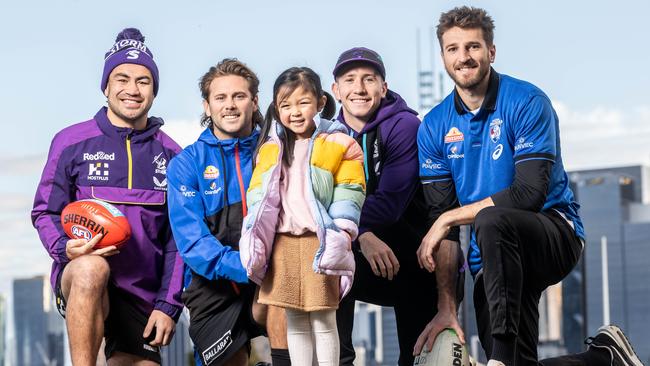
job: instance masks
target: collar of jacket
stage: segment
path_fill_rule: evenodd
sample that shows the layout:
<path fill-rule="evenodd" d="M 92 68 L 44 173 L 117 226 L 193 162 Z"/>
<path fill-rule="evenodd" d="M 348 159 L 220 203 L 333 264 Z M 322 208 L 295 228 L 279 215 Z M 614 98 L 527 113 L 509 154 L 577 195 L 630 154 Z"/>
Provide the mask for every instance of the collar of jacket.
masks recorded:
<path fill-rule="evenodd" d="M 208 127 L 200 134 L 199 140 L 209 145 L 216 146 L 221 146 L 225 150 L 234 149 L 234 147 L 237 143 L 243 149 L 251 149 L 254 147 L 259 135 L 259 131 L 256 127 L 249 136 L 242 138 L 236 138 L 226 139 L 222 140 L 216 137 L 210 127 Z"/>
<path fill-rule="evenodd" d="M 129 136 L 131 136 L 131 141 L 134 143 L 145 140 L 156 133 L 164 123 L 162 119 L 157 117 L 148 117 L 145 129 L 141 130 L 136 130 L 132 128 L 114 126 L 107 117 L 107 107 L 103 107 L 95 114 L 94 119 L 102 132 L 109 137 L 124 140 Z"/>
<path fill-rule="evenodd" d="M 488 111 L 492 112 L 496 110 L 496 103 L 498 94 L 500 77 L 498 73 L 492 68 L 490 68 L 490 74 L 487 88 L 485 97 L 479 110 L 479 113 L 483 113 L 483 111 Z M 454 106 L 457 113 L 461 115 L 468 113 L 469 109 L 465 105 L 455 87 L 453 91 L 454 95 Z"/>
<path fill-rule="evenodd" d="M 389 89 L 385 97 L 381 101 L 377 109 L 372 115 L 370 119 L 366 122 L 361 131 L 357 132 L 350 127 L 345 120 L 342 105 L 340 108 L 337 120 L 341 122 L 351 131 L 353 131 L 353 137 L 367 133 L 378 128 L 383 123 L 392 119 L 396 119 L 404 113 L 410 113 L 417 117 L 418 113 L 409 107 L 404 99 L 397 93 Z"/>

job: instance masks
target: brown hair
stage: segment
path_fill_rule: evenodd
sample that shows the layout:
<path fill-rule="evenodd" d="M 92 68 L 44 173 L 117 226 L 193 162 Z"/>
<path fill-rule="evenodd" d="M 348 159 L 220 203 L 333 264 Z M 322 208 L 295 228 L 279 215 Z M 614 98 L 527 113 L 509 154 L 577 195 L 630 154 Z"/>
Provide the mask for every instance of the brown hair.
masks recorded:
<path fill-rule="evenodd" d="M 493 20 L 490 16 L 484 9 L 465 6 L 457 7 L 447 12 L 441 14 L 437 28 L 436 34 L 440 44 L 442 47 L 442 36 L 445 32 L 454 27 L 458 27 L 464 29 L 474 29 L 478 28 L 482 30 L 484 39 L 488 46 L 493 45 L 494 35 L 494 24 Z"/>
<path fill-rule="evenodd" d="M 256 74 L 242 62 L 234 58 L 225 58 L 216 65 L 211 67 L 199 80 L 199 87 L 203 99 L 208 101 L 210 90 L 210 83 L 216 78 L 224 76 L 233 75 L 240 76 L 248 81 L 250 94 L 254 97 L 258 96 L 259 86 L 259 80 Z M 202 127 L 208 127 L 212 128 L 212 119 L 203 112 L 200 122 Z M 261 125 L 264 119 L 259 109 L 253 113 L 253 125 Z"/>

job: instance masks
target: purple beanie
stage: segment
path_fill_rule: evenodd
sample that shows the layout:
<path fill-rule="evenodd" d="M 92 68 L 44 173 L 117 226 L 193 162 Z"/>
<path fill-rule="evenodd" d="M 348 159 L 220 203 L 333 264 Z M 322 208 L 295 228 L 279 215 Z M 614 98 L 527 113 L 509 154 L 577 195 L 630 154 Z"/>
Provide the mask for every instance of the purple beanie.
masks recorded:
<path fill-rule="evenodd" d="M 137 28 L 126 28 L 117 35 L 115 43 L 111 49 L 105 55 L 105 61 L 101 83 L 101 90 L 103 93 L 107 85 L 109 76 L 114 68 L 125 63 L 138 64 L 147 67 L 152 75 L 153 79 L 154 95 L 157 95 L 159 84 L 159 74 L 158 69 L 153 59 L 153 55 L 150 49 L 144 44 L 145 38 Z"/>

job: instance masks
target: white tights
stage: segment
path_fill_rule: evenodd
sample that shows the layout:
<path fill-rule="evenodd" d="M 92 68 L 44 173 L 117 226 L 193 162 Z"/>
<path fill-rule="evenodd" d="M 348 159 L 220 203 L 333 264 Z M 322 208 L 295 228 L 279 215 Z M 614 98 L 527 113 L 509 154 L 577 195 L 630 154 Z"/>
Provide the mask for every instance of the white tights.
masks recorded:
<path fill-rule="evenodd" d="M 307 366 L 312 365 L 312 360 L 315 346 L 317 362 L 318 366 L 337 366 L 339 363 L 340 346 L 336 322 L 336 310 L 325 310 L 321 311 L 307 312 L 291 309 L 286 309 L 287 325 L 287 338 L 289 351 L 292 365 Z"/>

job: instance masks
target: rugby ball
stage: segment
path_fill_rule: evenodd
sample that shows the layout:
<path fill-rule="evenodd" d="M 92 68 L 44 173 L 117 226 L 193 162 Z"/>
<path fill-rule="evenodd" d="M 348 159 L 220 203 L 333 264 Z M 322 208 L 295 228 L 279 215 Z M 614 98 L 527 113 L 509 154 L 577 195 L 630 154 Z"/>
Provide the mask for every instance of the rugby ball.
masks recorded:
<path fill-rule="evenodd" d="M 427 352 L 423 349 L 421 353 L 414 359 L 414 366 L 470 366 L 469 355 L 465 346 L 460 341 L 455 331 L 451 329 L 446 329 L 437 335 L 431 351 Z"/>
<path fill-rule="evenodd" d="M 114 206 L 106 202 L 93 199 L 87 199 L 69 203 L 63 210 L 61 216 L 61 223 L 66 234 L 73 239 L 84 239 L 89 240 L 99 234 L 103 234 L 102 240 L 93 247 L 96 249 L 113 246 L 121 247 L 131 237 L 131 228 L 126 218 L 122 212 Z"/>

